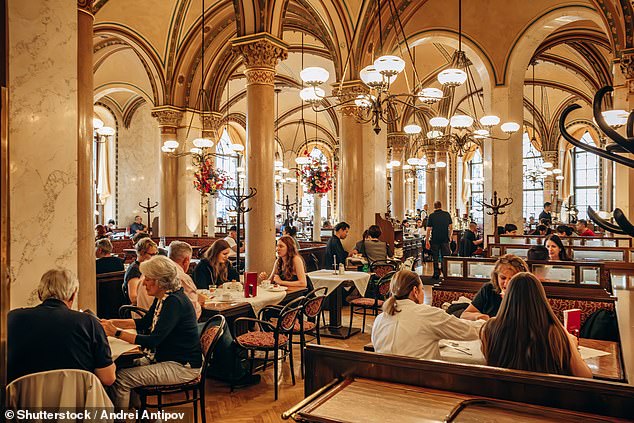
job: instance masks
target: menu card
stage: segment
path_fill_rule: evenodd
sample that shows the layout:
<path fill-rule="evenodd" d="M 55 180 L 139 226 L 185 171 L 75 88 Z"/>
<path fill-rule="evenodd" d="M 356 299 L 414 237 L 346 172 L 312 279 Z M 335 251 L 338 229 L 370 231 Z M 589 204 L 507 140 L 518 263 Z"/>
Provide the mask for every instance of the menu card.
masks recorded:
<path fill-rule="evenodd" d="M 563 311 L 564 321 L 564 325 L 567 331 L 571 334 L 579 337 L 580 328 L 581 324 L 580 322 L 581 318 L 581 309 L 570 309 Z"/>

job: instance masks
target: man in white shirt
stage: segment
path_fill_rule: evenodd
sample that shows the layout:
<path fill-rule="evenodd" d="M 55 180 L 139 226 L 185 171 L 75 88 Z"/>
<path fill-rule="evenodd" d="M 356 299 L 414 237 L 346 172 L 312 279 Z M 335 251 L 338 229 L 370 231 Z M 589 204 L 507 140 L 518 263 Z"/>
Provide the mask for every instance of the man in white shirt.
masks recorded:
<path fill-rule="evenodd" d="M 438 308 L 423 304 L 424 300 L 424 289 L 419 277 L 413 271 L 401 270 L 394 276 L 395 280 L 392 284 L 392 296 L 386 301 L 383 312 L 375 320 L 371 336 L 375 352 L 408 356 L 423 359 L 441 359 L 438 341 L 442 339 L 463 340 L 476 340 L 479 336 L 479 324 L 462 320 L 455 317 Z"/>
<path fill-rule="evenodd" d="M 237 240 L 237 230 L 236 226 L 232 226 L 229 228 L 228 235 L 223 239 L 230 245 L 231 251 L 228 257 L 236 257 L 238 249 Z M 239 252 L 244 253 L 245 250 L 243 242 Z"/>

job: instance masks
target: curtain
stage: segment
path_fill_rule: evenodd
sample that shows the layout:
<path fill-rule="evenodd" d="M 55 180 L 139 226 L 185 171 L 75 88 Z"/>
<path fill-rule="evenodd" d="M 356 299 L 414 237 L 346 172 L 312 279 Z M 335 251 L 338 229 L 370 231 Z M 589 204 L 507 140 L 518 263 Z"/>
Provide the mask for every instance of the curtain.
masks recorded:
<path fill-rule="evenodd" d="M 466 152 L 462 158 L 462 164 L 463 162 L 462 170 L 463 168 L 462 175 L 463 179 L 462 184 L 462 200 L 463 204 L 466 204 L 470 193 L 471 184 L 464 182 L 464 178 L 465 180 L 469 174 L 468 169 L 468 165 L 475 155 L 475 154 L 478 149 L 479 148 L 475 147 Z M 470 204 L 470 208 L 474 206 Z"/>
<path fill-rule="evenodd" d="M 99 168 L 97 170 L 97 193 L 99 196 L 100 203 L 101 201 L 102 205 L 105 201 L 111 194 L 109 182 L 109 170 L 110 164 L 109 159 L 108 142 L 98 143 L 99 164 Z"/>

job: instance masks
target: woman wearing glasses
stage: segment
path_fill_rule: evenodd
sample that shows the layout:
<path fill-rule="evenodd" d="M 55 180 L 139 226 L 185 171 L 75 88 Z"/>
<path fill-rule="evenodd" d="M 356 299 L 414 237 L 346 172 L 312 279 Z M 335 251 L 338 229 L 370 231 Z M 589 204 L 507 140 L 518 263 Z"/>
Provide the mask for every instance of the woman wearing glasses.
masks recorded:
<path fill-rule="evenodd" d="M 528 267 L 524 260 L 517 256 L 511 254 L 507 254 L 502 256 L 496 261 L 494 269 L 491 275 L 491 281 L 483 286 L 478 292 L 471 303 L 462 314 L 461 318 L 469 320 L 487 320 L 497 314 L 509 280 L 516 274 L 520 272 L 528 272 Z"/>
<path fill-rule="evenodd" d="M 150 259 L 158 254 L 158 248 L 155 242 L 150 238 L 143 238 L 135 244 L 135 247 L 137 258 L 127 269 L 124 277 L 123 289 L 129 299 L 131 304 L 136 305 L 137 301 L 137 293 L 141 278 L 140 264 Z"/>

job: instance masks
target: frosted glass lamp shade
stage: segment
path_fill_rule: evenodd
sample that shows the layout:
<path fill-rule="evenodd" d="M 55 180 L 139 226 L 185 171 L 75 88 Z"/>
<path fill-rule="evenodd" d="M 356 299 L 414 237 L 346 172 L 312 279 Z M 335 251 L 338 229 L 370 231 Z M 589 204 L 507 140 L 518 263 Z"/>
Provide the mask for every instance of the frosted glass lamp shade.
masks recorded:
<path fill-rule="evenodd" d="M 193 142 L 194 146 L 200 149 L 201 148 L 209 148 L 213 146 L 214 144 L 210 139 L 206 138 L 197 138 L 193 140 Z"/>
<path fill-rule="evenodd" d="M 164 142 L 164 146 L 170 149 L 175 149 L 179 147 L 179 145 L 178 141 L 173 140 L 169 140 Z"/>
<path fill-rule="evenodd" d="M 440 72 L 437 77 L 438 81 L 444 86 L 453 87 L 462 85 L 467 79 L 467 73 L 460 69 L 451 68 L 453 69 L 447 69 Z"/>
<path fill-rule="evenodd" d="M 443 98 L 443 93 L 441 89 L 435 88 L 423 88 L 419 93 L 419 100 L 424 103 L 431 104 L 435 103 L 439 101 Z"/>
<path fill-rule="evenodd" d="M 277 168 L 283 168 L 283 162 L 279 160 L 275 160 L 274 163 L 274 167 Z"/>
<path fill-rule="evenodd" d="M 479 139 L 483 139 L 489 137 L 490 134 L 488 130 L 484 129 L 479 129 L 474 131 L 473 130 L 474 138 Z"/>
<path fill-rule="evenodd" d="M 401 164 L 401 162 L 397 160 L 392 160 L 390 163 L 391 167 L 399 167 Z"/>
<path fill-rule="evenodd" d="M 443 168 L 447 167 L 447 163 L 443 161 L 437 161 L 436 163 L 436 167 L 439 168 Z"/>
<path fill-rule="evenodd" d="M 561 174 L 562 172 L 562 170 L 560 169 L 556 168 L 552 170 L 553 174 Z"/>
<path fill-rule="evenodd" d="M 302 100 L 311 103 L 315 103 L 321 101 L 325 96 L 325 91 L 318 87 L 308 87 L 300 90 L 300 96 Z"/>
<path fill-rule="evenodd" d="M 383 81 L 383 77 L 377 70 L 373 65 L 368 65 L 360 71 L 360 78 L 368 87 L 377 89 L 383 86 L 384 82 Z"/>
<path fill-rule="evenodd" d="M 190 150 L 191 153 L 194 154 L 198 154 L 196 155 L 202 154 L 202 150 L 201 148 L 193 147 Z"/>
<path fill-rule="evenodd" d="M 449 124 L 449 120 L 443 117 L 434 117 L 429 120 L 430 125 L 435 128 L 438 128 L 445 127 Z"/>
<path fill-rule="evenodd" d="M 234 152 L 240 152 L 245 150 L 245 147 L 241 144 L 232 144 L 231 147 Z"/>
<path fill-rule="evenodd" d="M 329 72 L 325 69 L 320 67 L 307 67 L 300 72 L 300 77 L 304 83 L 311 86 L 315 86 L 320 85 L 324 83 L 328 80 L 329 76 Z"/>
<path fill-rule="evenodd" d="M 442 136 L 442 132 L 441 131 L 433 130 L 426 133 L 427 138 L 430 139 L 440 138 Z"/>
<path fill-rule="evenodd" d="M 388 78 L 392 76 L 397 75 L 403 71 L 405 67 L 405 61 L 399 57 L 390 55 L 378 57 L 374 62 L 374 66 L 377 72 L 384 76 Z"/>
<path fill-rule="evenodd" d="M 520 129 L 520 125 L 518 123 L 514 122 L 506 122 L 501 125 L 501 130 L 506 133 L 511 134 L 516 132 Z"/>
<path fill-rule="evenodd" d="M 607 124 L 612 127 L 615 128 L 621 127 L 627 123 L 628 116 L 628 112 L 624 110 L 608 110 L 601 113 Z"/>
<path fill-rule="evenodd" d="M 301 156 L 296 158 L 295 159 L 295 163 L 299 165 L 305 165 L 311 162 L 310 158 L 305 156 Z"/>
<path fill-rule="evenodd" d="M 450 122 L 451 127 L 455 128 L 462 129 L 466 128 L 472 125 L 474 121 L 470 116 L 464 115 L 455 115 L 451 117 Z"/>
<path fill-rule="evenodd" d="M 407 159 L 407 163 L 412 166 L 415 166 L 420 164 L 420 160 L 418 158 L 412 157 Z"/>
<path fill-rule="evenodd" d="M 563 177 L 565 176 L 560 175 L 559 175 L 554 178 L 559 181 L 566 179 Z"/>
<path fill-rule="evenodd" d="M 411 170 L 412 168 L 412 166 L 408 164 L 406 164 L 402 166 L 402 169 L 405 170 Z"/>
<path fill-rule="evenodd" d="M 547 161 L 546 161 L 542 163 L 542 167 L 545 169 L 549 169 L 553 168 L 553 164 L 551 162 Z"/>
<path fill-rule="evenodd" d="M 96 130 L 98 131 L 96 131 L 99 135 L 106 136 L 111 136 L 115 134 L 115 129 L 111 127 L 107 126 L 103 126 L 100 128 Z"/>
<path fill-rule="evenodd" d="M 103 121 L 98 118 L 93 118 L 93 130 L 96 130 L 104 126 L 104 125 Z"/>
<path fill-rule="evenodd" d="M 415 124 L 407 124 L 403 129 L 406 134 L 413 135 L 418 134 L 420 133 L 422 129 L 419 125 Z"/>
<path fill-rule="evenodd" d="M 493 115 L 486 115 L 479 119 L 479 121 L 482 126 L 489 127 L 495 126 L 499 124 L 501 119 L 497 116 Z"/>

